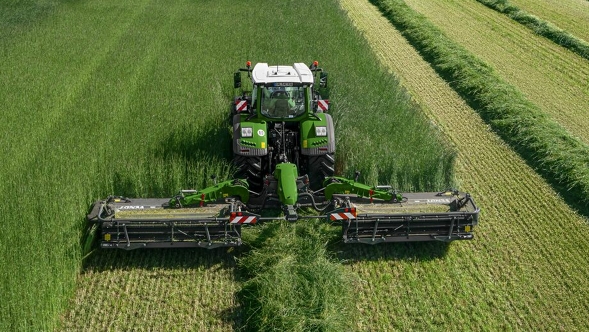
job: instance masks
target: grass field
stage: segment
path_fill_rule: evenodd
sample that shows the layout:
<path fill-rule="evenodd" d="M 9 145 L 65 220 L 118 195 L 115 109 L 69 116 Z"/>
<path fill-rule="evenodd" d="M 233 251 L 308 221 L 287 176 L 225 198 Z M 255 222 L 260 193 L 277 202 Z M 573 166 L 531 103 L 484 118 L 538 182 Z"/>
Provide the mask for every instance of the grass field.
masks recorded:
<path fill-rule="evenodd" d="M 233 257 L 224 250 L 213 250 L 205 254 L 200 250 L 180 249 L 142 252 L 130 252 L 108 251 L 100 252 L 90 258 L 78 282 L 79 287 L 75 297 L 70 304 L 71 310 L 64 315 L 61 329 L 71 331 L 98 331 L 134 329 L 139 330 L 172 330 L 223 331 L 232 330 L 235 323 L 234 312 L 239 305 L 234 296 L 239 289 L 239 283 L 234 272 L 236 263 Z"/>
<path fill-rule="evenodd" d="M 459 151 L 456 173 L 461 187 L 477 194 L 477 201 L 483 209 L 481 223 L 474 242 L 452 244 L 446 251 L 427 245 L 409 245 L 360 249 L 365 259 L 353 261 L 350 268 L 364 278 L 358 309 L 363 313 L 362 326 L 366 329 L 386 331 L 392 327 L 397 330 L 586 330 L 588 326 L 584 318 L 589 310 L 587 295 L 582 290 L 587 288 L 587 247 L 587 220 L 578 216 L 566 206 L 542 179 L 537 175 L 487 127 L 477 114 L 450 88 L 372 5 L 349 0 L 343 0 L 342 5 L 370 43 L 382 63 L 399 75 L 402 84 L 409 89 L 431 118 L 453 142 Z"/>
<path fill-rule="evenodd" d="M 0 219 L 6 227 L 0 227 L 0 274 L 0 330 L 31 331 L 177 330 L 224 331 L 263 326 L 284 300 L 245 308 L 244 289 L 252 291 L 257 299 L 268 293 L 273 301 L 295 288 L 299 295 L 331 287 L 330 292 L 313 294 L 330 318 L 343 309 L 332 325 L 344 330 L 374 331 L 407 330 L 589 330 L 589 265 L 588 220 L 574 213 L 546 182 L 501 140 L 372 5 L 365 1 L 218 1 L 107 0 L 71 1 L 34 0 L 5 2 L 0 5 L 0 103 L 3 109 L 0 179 Z M 255 231 L 247 234 L 254 249 L 97 251 L 82 264 L 79 244 L 86 211 L 93 201 L 112 193 L 130 196 L 172 196 L 179 188 L 203 187 L 212 173 L 223 179 L 231 175 L 227 114 L 232 96 L 231 73 L 246 60 L 287 63 L 316 60 L 330 72 L 332 111 L 337 123 L 338 164 L 347 177 L 359 168 L 366 183 L 390 183 L 402 190 L 436 190 L 451 184 L 472 193 L 483 212 L 474 240 L 446 245 L 437 243 L 343 246 L 330 235 L 278 224 L 268 228 L 278 234 L 258 244 Z M 542 109 L 578 136 L 586 139 L 587 64 L 475 1 L 407 1 L 456 40 L 483 58 L 530 99 L 544 97 Z M 315 305 L 303 302 L 277 310 L 306 315 L 300 326 L 329 330 L 328 319 L 313 317 Z M 474 40 L 497 38 L 483 51 Z M 319 285 L 318 270 L 333 277 Z M 251 309 L 269 310 L 251 319 Z M 397 87 L 396 77 L 411 94 Z M 259 282 L 267 278 L 281 287 Z"/>
<path fill-rule="evenodd" d="M 129 2 L 99 0 L 82 2 L 22 1 L 3 4 L 0 104 L 3 108 L 2 134 L 1 197 L 1 221 L 12 226 L 0 228 L 0 263 L 11 268 L 0 271 L 1 296 L 0 325 L 1 330 L 52 330 L 58 327 L 74 330 L 124 329 L 141 321 L 145 329 L 188 329 L 225 330 L 240 320 L 234 292 L 238 289 L 233 252 L 186 251 L 172 252 L 151 251 L 132 253 L 99 252 L 82 266 L 79 245 L 86 211 L 92 202 L 109 194 L 166 197 L 182 188 L 203 187 L 212 173 L 223 179 L 231 176 L 227 114 L 232 97 L 231 74 L 247 60 L 286 63 L 317 60 L 331 73 L 331 100 L 337 124 L 340 172 L 350 177 L 356 169 L 361 170 L 364 183 L 390 183 L 402 190 L 436 190 L 453 184 L 454 153 L 398 87 L 394 77 L 381 69 L 365 42 L 340 13 L 335 2 L 285 1 L 270 5 L 256 0 L 246 5 L 230 2 L 137 0 Z M 303 25 L 300 8 L 308 9 Z"/>
<path fill-rule="evenodd" d="M 415 10 L 424 15 L 447 35 L 485 62 L 492 66 L 507 82 L 517 87 L 529 100 L 537 105 L 571 133 L 589 144 L 589 118 L 586 111 L 589 107 L 589 93 L 586 82 L 589 75 L 589 61 L 537 35 L 525 27 L 475 1 L 450 1 L 444 2 L 407 0 L 406 3 Z"/>

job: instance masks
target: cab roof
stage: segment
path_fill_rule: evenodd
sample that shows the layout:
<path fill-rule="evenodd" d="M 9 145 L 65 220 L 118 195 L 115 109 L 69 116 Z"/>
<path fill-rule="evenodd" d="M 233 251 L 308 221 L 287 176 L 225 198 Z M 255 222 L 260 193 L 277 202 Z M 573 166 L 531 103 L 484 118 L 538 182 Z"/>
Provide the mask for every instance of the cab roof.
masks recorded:
<path fill-rule="evenodd" d="M 310 69 L 303 63 L 296 63 L 292 66 L 278 65 L 274 65 L 270 66 L 266 63 L 257 63 L 252 71 L 252 79 L 254 84 L 263 85 L 277 83 L 286 83 L 313 84 L 313 75 Z"/>

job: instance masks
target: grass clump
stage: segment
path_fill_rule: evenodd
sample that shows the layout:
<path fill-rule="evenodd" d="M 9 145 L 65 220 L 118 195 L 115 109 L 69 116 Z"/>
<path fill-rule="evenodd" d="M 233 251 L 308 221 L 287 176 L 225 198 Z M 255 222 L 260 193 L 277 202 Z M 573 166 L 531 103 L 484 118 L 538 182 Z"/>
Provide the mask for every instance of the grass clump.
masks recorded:
<path fill-rule="evenodd" d="M 371 0 L 434 68 L 481 116 L 491 127 L 496 132 L 560 193 L 567 202 L 584 214 L 589 214 L 589 147 L 552 120 L 537 106 L 526 99 L 518 89 L 502 80 L 492 68 L 450 39 L 424 16 L 414 11 L 401 0 Z"/>
<path fill-rule="evenodd" d="M 352 299 L 352 278 L 328 251 L 327 246 L 335 237 L 334 231 L 318 221 L 290 224 L 284 222 L 265 225 L 258 238 L 252 242 L 253 250 L 237 262 L 248 277 L 238 295 L 241 303 L 243 318 L 243 330 L 248 331 L 345 331 L 352 330 L 354 325 L 354 303 Z"/>
<path fill-rule="evenodd" d="M 585 41 L 554 25 L 527 12 L 512 4 L 507 0 L 477 0 L 477 1 L 490 8 L 508 16 L 508 17 L 532 30 L 535 33 L 548 39 L 559 45 L 564 47 L 584 58 L 589 60 L 589 44 Z"/>

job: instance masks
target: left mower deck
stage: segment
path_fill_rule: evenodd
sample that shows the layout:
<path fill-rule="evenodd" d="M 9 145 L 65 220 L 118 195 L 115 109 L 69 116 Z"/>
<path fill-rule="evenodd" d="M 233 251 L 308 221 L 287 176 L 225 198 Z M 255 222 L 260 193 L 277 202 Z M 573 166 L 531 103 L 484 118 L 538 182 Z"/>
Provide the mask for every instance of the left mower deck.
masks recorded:
<path fill-rule="evenodd" d="M 89 221 L 100 224 L 100 248 L 107 248 L 131 249 L 146 248 L 197 247 L 211 248 L 233 246 L 239 246 L 241 242 L 241 222 L 230 223 L 229 213 L 233 204 L 209 204 L 203 207 L 178 209 L 168 208 L 167 205 L 170 199 L 138 199 L 112 198 L 96 202 L 87 217 Z"/>

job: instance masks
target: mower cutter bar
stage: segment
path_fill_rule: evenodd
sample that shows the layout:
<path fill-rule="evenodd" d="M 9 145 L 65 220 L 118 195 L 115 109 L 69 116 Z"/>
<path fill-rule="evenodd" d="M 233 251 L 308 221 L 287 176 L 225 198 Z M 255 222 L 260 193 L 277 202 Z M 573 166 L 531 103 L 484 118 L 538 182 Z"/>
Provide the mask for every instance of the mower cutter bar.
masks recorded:
<path fill-rule="evenodd" d="M 168 206 L 169 199 L 129 199 L 121 197 L 110 197 L 106 200 L 96 202 L 87 218 L 89 222 L 100 224 L 100 247 L 105 248 L 116 248 L 130 250 L 140 248 L 169 248 L 192 247 L 211 248 L 237 246 L 241 245 L 241 224 L 254 224 L 259 216 L 246 212 L 241 212 L 236 205 L 231 203 L 219 204 L 210 204 L 203 207 L 175 209 Z"/>
<path fill-rule="evenodd" d="M 343 239 L 345 243 L 360 243 L 373 244 L 385 242 L 404 242 L 427 241 L 437 240 L 447 242 L 455 240 L 468 240 L 473 238 L 472 229 L 474 224 L 476 224 L 474 216 L 470 214 L 454 213 L 448 213 L 446 214 L 415 214 L 380 216 L 360 215 L 354 219 L 350 219 L 343 223 Z"/>
<path fill-rule="evenodd" d="M 441 241 L 448 242 L 456 240 L 468 240 L 473 238 L 472 230 L 477 225 L 480 210 L 470 195 L 457 192 L 446 192 L 442 193 L 422 193 L 406 194 L 402 202 L 396 203 L 378 202 L 358 197 L 351 198 L 346 206 L 354 209 L 355 217 L 341 219 L 343 240 L 346 243 L 358 243 L 373 244 L 387 242 Z"/>
<path fill-rule="evenodd" d="M 473 238 L 472 230 L 478 223 L 479 209 L 469 194 L 456 192 L 445 192 L 441 193 L 413 193 L 395 197 L 403 198 L 388 201 L 371 197 L 335 194 L 332 202 L 324 207 L 330 209 L 317 216 L 292 214 L 283 216 L 261 216 L 248 210 L 248 206 L 238 200 L 230 199 L 224 202 L 203 204 L 194 207 L 170 208 L 170 199 L 129 199 L 122 197 L 112 197 L 95 203 L 87 218 L 90 223 L 100 225 L 100 247 L 105 248 L 116 248 L 129 250 L 140 248 L 164 248 L 195 247 L 210 248 L 238 246 L 242 244 L 241 227 L 271 220 L 285 220 L 292 221 L 300 219 L 319 218 L 342 227 L 342 236 L 344 243 L 360 243 L 373 244 L 385 242 L 440 241 L 467 240 Z M 293 215 L 296 219 L 288 218 Z"/>
<path fill-rule="evenodd" d="M 199 220 L 184 221 L 152 220 L 133 221 L 125 220 L 117 220 L 115 221 L 102 223 L 101 248 L 117 248 L 130 250 L 140 248 L 196 247 L 211 248 L 237 246 L 241 245 L 241 225 L 229 224 L 220 220 L 215 221 Z"/>

